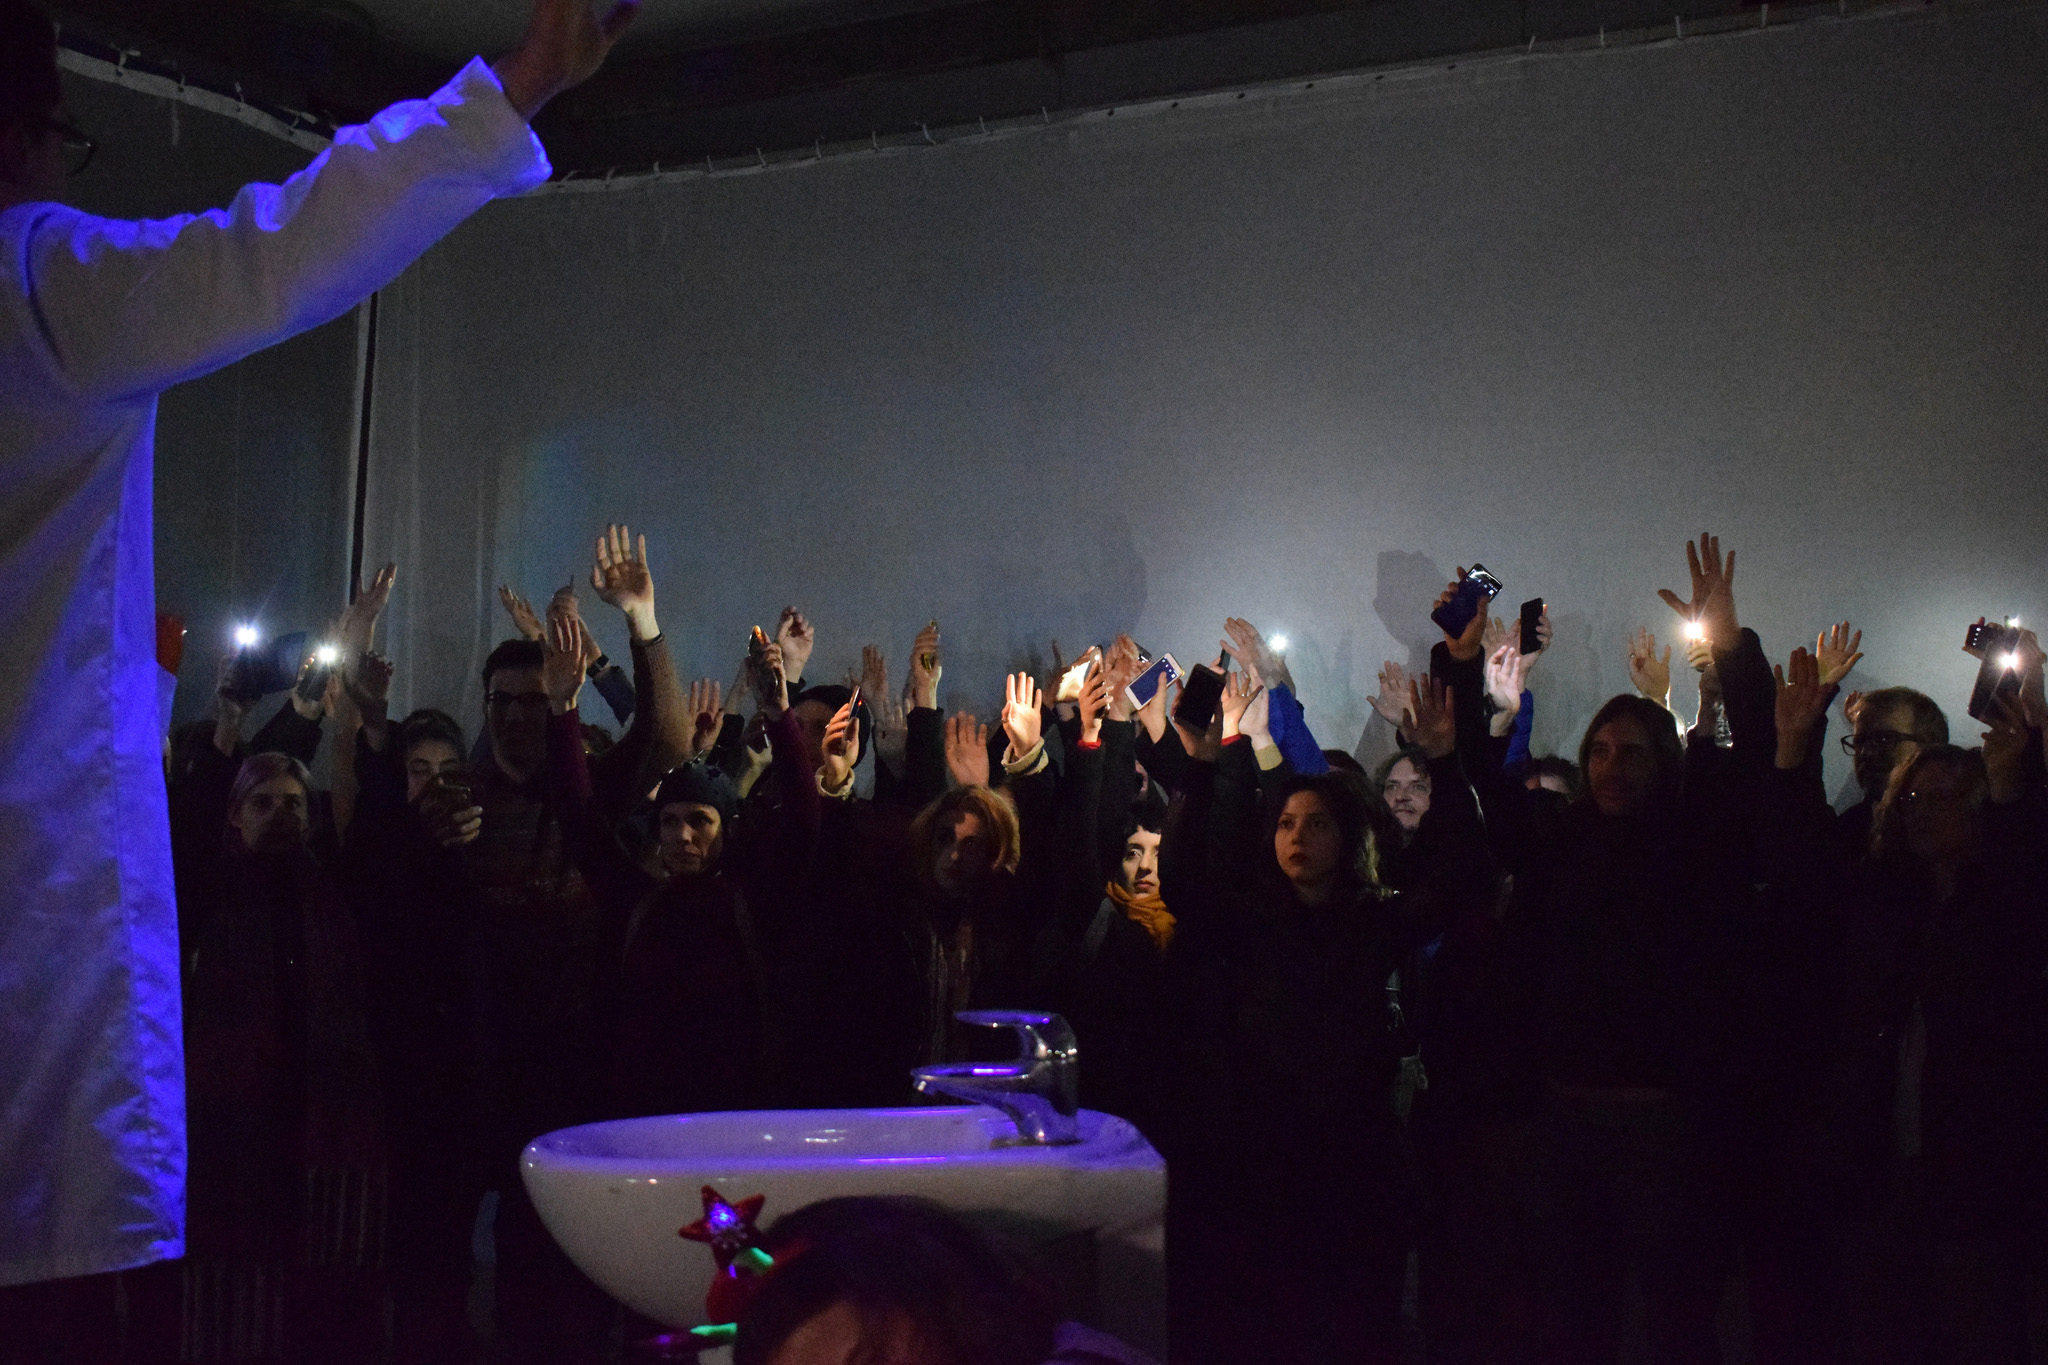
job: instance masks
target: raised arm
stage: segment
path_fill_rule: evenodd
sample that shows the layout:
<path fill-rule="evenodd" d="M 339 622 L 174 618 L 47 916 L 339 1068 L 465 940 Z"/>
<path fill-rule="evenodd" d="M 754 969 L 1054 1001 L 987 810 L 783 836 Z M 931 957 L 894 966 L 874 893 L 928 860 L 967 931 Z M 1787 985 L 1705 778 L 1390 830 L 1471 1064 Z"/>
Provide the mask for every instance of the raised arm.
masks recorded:
<path fill-rule="evenodd" d="M 647 558 L 645 536 L 633 537 L 628 526 L 613 524 L 597 540 L 591 582 L 600 599 L 620 610 L 626 619 L 631 645 L 636 702 L 633 722 L 617 745 L 596 762 L 594 774 L 600 803 L 615 814 L 623 813 L 655 780 L 690 756 L 693 718 L 655 615 L 654 586 Z"/>
<path fill-rule="evenodd" d="M 51 382 L 79 396 L 106 402 L 158 392 L 336 317 L 391 280 L 438 239 L 494 197 L 522 193 L 547 179 L 550 164 L 525 122 L 550 96 L 590 76 L 638 9 L 632 0 L 597 19 L 583 0 L 535 0 L 527 38 L 494 69 L 475 59 L 429 99 L 394 104 L 363 125 L 339 129 L 333 146 L 282 185 L 246 185 L 225 210 L 140 223 L 105 220 L 52 204 L 34 205 L 8 255 L 7 273 L 22 272 L 20 293 L 0 291 L 28 310 L 19 335 L 36 338 Z"/>

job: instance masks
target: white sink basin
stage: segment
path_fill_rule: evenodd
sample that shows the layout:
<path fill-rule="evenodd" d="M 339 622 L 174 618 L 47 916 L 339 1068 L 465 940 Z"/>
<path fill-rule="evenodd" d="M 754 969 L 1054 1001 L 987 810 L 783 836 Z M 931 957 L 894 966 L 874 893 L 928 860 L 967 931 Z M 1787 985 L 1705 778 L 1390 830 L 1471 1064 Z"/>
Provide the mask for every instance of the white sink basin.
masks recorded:
<path fill-rule="evenodd" d="M 1093 1111 L 1080 1111 L 1080 1142 L 1061 1146 L 1015 1146 L 1016 1127 L 998 1110 L 981 1106 L 898 1109 L 726 1112 L 621 1120 L 560 1130 L 529 1143 L 521 1162 L 526 1187 L 543 1221 L 571 1260 L 602 1288 L 638 1312 L 677 1329 L 701 1324 L 714 1264 L 710 1247 L 678 1237 L 678 1229 L 704 1216 L 700 1188 L 710 1184 L 729 1201 L 765 1195 L 761 1225 L 820 1199 L 851 1195 L 913 1195 L 928 1198 L 1034 1247 L 1067 1291 L 1076 1317 L 1165 1358 L 1164 1161 L 1129 1122 Z"/>

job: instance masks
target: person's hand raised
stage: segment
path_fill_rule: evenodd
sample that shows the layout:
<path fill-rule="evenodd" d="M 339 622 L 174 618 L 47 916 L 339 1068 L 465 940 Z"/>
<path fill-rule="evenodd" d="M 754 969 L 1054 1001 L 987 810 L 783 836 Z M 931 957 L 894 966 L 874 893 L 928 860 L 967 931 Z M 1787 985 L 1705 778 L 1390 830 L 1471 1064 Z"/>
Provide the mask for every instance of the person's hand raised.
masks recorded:
<path fill-rule="evenodd" d="M 1845 621 L 1819 633 L 1813 653 L 1818 663 L 1822 684 L 1837 685 L 1847 676 L 1862 656 L 1860 650 L 1861 630 L 1855 630 L 1852 637 L 1849 621 Z"/>
<path fill-rule="evenodd" d="M 757 639 L 751 650 L 751 672 L 759 713 L 768 720 L 778 719 L 788 708 L 787 679 L 781 646 L 773 642 L 763 645 Z"/>
<path fill-rule="evenodd" d="M 1226 675 L 1218 704 L 1222 717 L 1221 739 L 1226 742 L 1239 736 L 1241 732 L 1240 722 L 1255 697 L 1262 694 L 1264 690 L 1252 668 L 1242 668 Z"/>
<path fill-rule="evenodd" d="M 1237 721 L 1238 733 L 1251 741 L 1255 750 L 1274 747 L 1270 731 L 1270 690 L 1264 686 L 1259 674 L 1254 670 L 1249 672 L 1249 681 L 1254 690 L 1250 701 L 1244 708 Z"/>
<path fill-rule="evenodd" d="M 1036 682 L 1029 673 L 1015 673 L 1006 678 L 1006 693 L 1001 725 L 1009 739 L 1010 747 L 1006 761 L 1015 762 L 1027 756 L 1040 743 L 1042 722 L 1041 704 L 1042 694 Z"/>
<path fill-rule="evenodd" d="M 1665 646 L 1660 658 L 1654 633 L 1647 629 L 1640 629 L 1628 644 L 1628 668 L 1631 681 L 1640 695 L 1663 706 L 1669 705 L 1671 646 Z"/>
<path fill-rule="evenodd" d="M 691 684 L 688 695 L 688 713 L 691 718 L 691 731 L 685 746 L 685 759 L 693 758 L 713 748 L 720 733 L 723 715 L 721 686 L 716 680 L 700 678 Z"/>
<path fill-rule="evenodd" d="M 542 683 L 552 713 L 560 715 L 576 708 L 577 698 L 585 677 L 585 650 L 588 643 L 587 631 L 579 617 L 563 614 L 550 616 L 543 645 Z"/>
<path fill-rule="evenodd" d="M 2019 707 L 2027 724 L 2034 728 L 2048 728 L 2048 693 L 2044 693 L 2044 652 L 2035 632 L 2030 629 L 2019 629 L 2013 652 L 2017 654 L 2021 684 L 2018 696 Z M 2044 761 L 2048 761 L 2048 754 L 2044 754 Z"/>
<path fill-rule="evenodd" d="M 529 601 L 518 594 L 508 584 L 501 584 L 497 590 L 501 605 L 508 615 L 521 638 L 537 642 L 543 639 L 543 627 L 540 619 Z"/>
<path fill-rule="evenodd" d="M 1294 691 L 1294 683 L 1284 657 L 1272 648 L 1264 635 L 1248 621 L 1241 618 L 1227 618 L 1225 625 L 1225 639 L 1219 642 L 1222 650 L 1237 661 L 1241 667 L 1255 671 L 1266 684 L 1285 686 Z"/>
<path fill-rule="evenodd" d="M 335 643 L 342 648 L 344 669 L 352 668 L 356 658 L 371 648 L 377 622 L 388 605 L 396 576 L 396 564 L 388 562 L 374 572 L 368 586 L 358 585 L 354 597 L 342 613 L 335 631 Z"/>
<path fill-rule="evenodd" d="M 525 34 L 515 50 L 492 64 L 509 105 L 527 122 L 553 97 L 584 82 L 599 69 L 613 45 L 632 23 L 640 9 L 640 0 L 618 0 L 599 17 L 588 0 L 534 0 Z"/>
<path fill-rule="evenodd" d="M 886 659 L 880 648 L 870 644 L 863 646 L 860 684 L 863 696 L 869 699 L 872 706 L 878 707 L 884 705 L 889 695 L 888 674 Z"/>
<path fill-rule="evenodd" d="M 828 723 L 821 745 L 819 776 L 823 787 L 831 791 L 840 791 L 851 781 L 860 757 L 858 726 L 854 702 L 850 700 L 836 712 Z"/>
<path fill-rule="evenodd" d="M 1409 718 L 1408 708 L 1409 680 L 1404 667 L 1395 661 L 1385 661 L 1378 673 L 1379 693 L 1367 700 L 1373 711 L 1398 732 L 1406 728 Z"/>
<path fill-rule="evenodd" d="M 1525 667 L 1518 647 L 1513 641 L 1503 641 L 1488 653 L 1484 674 L 1486 693 L 1499 712 L 1511 716 L 1519 712 L 1521 687 Z"/>
<path fill-rule="evenodd" d="M 774 640 L 781 648 L 783 666 L 789 678 L 801 681 L 806 675 L 807 666 L 815 647 L 816 639 L 814 628 L 804 615 L 793 606 L 786 606 L 779 615 Z"/>
<path fill-rule="evenodd" d="M 1163 681 L 1146 703 L 1136 711 L 1135 717 L 1145 730 L 1148 737 L 1154 744 L 1161 742 L 1165 734 L 1171 707 L 1179 691 L 1178 681 Z"/>
<path fill-rule="evenodd" d="M 1982 735 L 1981 748 L 1990 799 L 1997 804 L 2008 804 L 2021 798 L 2025 792 L 2024 759 L 2030 732 L 2021 707 L 2014 697 L 1996 696 L 1983 720 L 1990 728 Z"/>
<path fill-rule="evenodd" d="M 1717 652 L 1733 649 L 1740 641 L 1740 631 L 1732 591 L 1736 555 L 1731 551 L 1723 558 L 1718 537 L 1703 532 L 1697 545 L 1688 542 L 1686 549 L 1691 580 L 1691 600 L 1680 599 L 1672 590 L 1659 589 L 1659 598 L 1687 620 L 1702 627 L 1707 640 Z"/>
<path fill-rule="evenodd" d="M 1409 681 L 1408 711 L 1413 718 L 1403 738 L 1419 748 L 1432 760 L 1447 756 L 1454 751 L 1456 743 L 1455 715 L 1453 707 L 1453 691 L 1449 686 L 1436 683 L 1426 674 Z"/>
<path fill-rule="evenodd" d="M 909 664 L 910 704 L 913 709 L 936 709 L 938 702 L 938 689 L 943 671 L 940 643 L 941 633 L 935 618 L 916 635 Z"/>
<path fill-rule="evenodd" d="M 648 565 L 644 533 L 635 541 L 626 525 L 612 524 L 596 542 L 595 560 L 592 570 L 592 586 L 601 599 L 626 614 L 633 639 L 640 641 L 652 640 L 661 633 L 655 617 L 654 588 Z"/>
<path fill-rule="evenodd" d="M 989 726 L 978 723 L 974 715 L 967 713 L 955 713 L 945 719 L 945 759 L 949 775 L 958 786 L 987 786 L 990 778 L 990 763 L 988 750 Z"/>
<path fill-rule="evenodd" d="M 1774 666 L 1775 692 L 1774 714 L 1777 733 L 1776 766 L 1787 771 L 1803 765 L 1814 727 L 1822 721 L 1834 692 L 1833 687 L 1824 682 L 1819 659 L 1801 647 L 1795 649 L 1787 665 Z"/>
<path fill-rule="evenodd" d="M 1109 720 L 1130 721 L 1135 711 L 1126 691 L 1146 666 L 1133 639 L 1127 634 L 1118 634 L 1105 654 L 1101 671 L 1107 695 L 1106 712 Z"/>
<path fill-rule="evenodd" d="M 1099 743 L 1104 718 L 1109 709 L 1111 697 L 1105 664 L 1100 664 L 1090 670 L 1079 686 L 1076 699 L 1080 723 L 1080 742 L 1087 744 Z"/>
<path fill-rule="evenodd" d="M 1445 639 L 1448 651 L 1453 659 L 1468 660 L 1479 657 L 1484 649 L 1483 643 L 1490 620 L 1490 599 L 1481 594 L 1474 615 L 1463 631 L 1455 637 L 1446 632 Z M 1432 606 L 1432 611 L 1450 602 L 1469 575 L 1469 571 L 1461 565 L 1457 570 L 1457 579 L 1449 584 Z"/>

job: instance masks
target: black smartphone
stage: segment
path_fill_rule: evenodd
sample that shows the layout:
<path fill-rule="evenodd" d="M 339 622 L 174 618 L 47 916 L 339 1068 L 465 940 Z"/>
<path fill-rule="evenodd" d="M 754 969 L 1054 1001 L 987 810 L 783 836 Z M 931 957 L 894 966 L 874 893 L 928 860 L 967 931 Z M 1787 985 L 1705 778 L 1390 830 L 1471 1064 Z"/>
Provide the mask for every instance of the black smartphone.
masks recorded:
<path fill-rule="evenodd" d="M 1527 656 L 1540 652 L 1542 645 L 1540 634 L 1540 622 L 1545 606 L 1545 599 L 1535 598 L 1524 602 L 1520 608 L 1520 633 L 1519 650 L 1522 655 Z"/>
<path fill-rule="evenodd" d="M 267 642 L 247 647 L 239 651 L 232 666 L 228 688 L 230 695 L 246 704 L 293 688 L 306 651 L 307 633 L 302 631 L 279 636 Z"/>
<path fill-rule="evenodd" d="M 1482 603 L 1490 600 L 1502 590 L 1503 584 L 1480 564 L 1475 563 L 1458 586 L 1451 599 L 1432 611 L 1431 618 L 1448 637 L 1455 638 L 1462 634 L 1477 614 Z"/>
<path fill-rule="evenodd" d="M 1965 650 L 1974 652 L 1983 650 L 1985 633 L 1988 628 L 1986 619 L 1980 619 L 1966 628 Z"/>
<path fill-rule="evenodd" d="M 1200 664 L 1185 675 L 1179 696 L 1174 707 L 1174 720 L 1195 733 L 1204 733 L 1214 718 L 1224 685 L 1223 659 L 1216 665 Z"/>
<path fill-rule="evenodd" d="M 2014 664 L 2013 653 L 2018 641 L 2018 631 L 2009 626 L 1993 622 L 1971 627 L 1971 642 L 1982 649 L 1983 653 L 1967 711 L 1973 719 L 1987 721 L 1995 701 L 2017 696 L 2021 682 L 2020 672 Z"/>

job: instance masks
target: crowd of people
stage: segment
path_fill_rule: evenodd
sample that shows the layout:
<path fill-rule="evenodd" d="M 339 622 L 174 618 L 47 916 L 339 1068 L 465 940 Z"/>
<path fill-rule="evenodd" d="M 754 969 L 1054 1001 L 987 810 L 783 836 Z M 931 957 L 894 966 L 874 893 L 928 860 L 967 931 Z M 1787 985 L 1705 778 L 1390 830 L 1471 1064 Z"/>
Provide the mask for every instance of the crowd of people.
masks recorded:
<path fill-rule="evenodd" d="M 1149 661 L 1122 635 L 1045 679 L 1014 674 L 993 718 L 942 711 L 940 625 L 917 632 L 900 689 L 874 646 L 842 683 L 812 676 L 818 629 L 795 608 L 755 634 L 730 687 L 678 678 L 659 624 L 647 545 L 614 526 L 598 540 L 590 587 L 628 627 L 628 667 L 603 658 L 569 588 L 537 610 L 504 591 L 515 630 L 483 663 L 484 714 L 386 713 L 395 669 L 373 646 L 395 573 L 377 573 L 333 630 L 340 662 L 248 738 L 234 655 L 223 661 L 215 718 L 173 733 L 169 765 L 187 1025 L 191 1241 L 161 1311 L 180 1358 L 600 1361 L 637 1331 L 556 1250 L 522 1191 L 515 1158 L 540 1133 L 602 1118 L 696 1111 L 911 1103 L 910 1069 L 972 1055 L 966 1008 L 1056 1009 L 1080 1038 L 1082 1103 L 1134 1121 L 1168 1159 L 1173 1360 L 1718 1361 L 1730 1283 L 1741 1283 L 1759 1361 L 2024 1361 L 2027 1285 L 2048 1254 L 2048 844 L 2041 650 L 2019 635 L 2019 691 L 1996 698 L 1971 749 L 1926 694 L 1898 687 L 1848 696 L 1846 737 L 1863 799 L 1837 814 L 1821 787 L 1828 710 L 1862 656 L 1846 622 L 1776 666 L 1737 615 L 1733 561 L 1711 536 L 1688 548 L 1690 592 L 1662 594 L 1692 635 L 1700 708 L 1688 726 L 1670 710 L 1670 651 L 1631 641 L 1633 693 L 1599 707 L 1572 758 L 1530 753 L 1535 652 L 1483 606 L 1415 678 L 1389 663 L 1373 707 L 1398 730 L 1399 750 L 1374 773 L 1312 737 L 1284 657 L 1246 620 L 1225 622 L 1214 716 L 1195 728 L 1167 686 L 1141 707 L 1130 689 Z M 333 781 L 318 791 L 307 770 L 326 743 Z"/>

